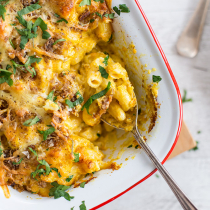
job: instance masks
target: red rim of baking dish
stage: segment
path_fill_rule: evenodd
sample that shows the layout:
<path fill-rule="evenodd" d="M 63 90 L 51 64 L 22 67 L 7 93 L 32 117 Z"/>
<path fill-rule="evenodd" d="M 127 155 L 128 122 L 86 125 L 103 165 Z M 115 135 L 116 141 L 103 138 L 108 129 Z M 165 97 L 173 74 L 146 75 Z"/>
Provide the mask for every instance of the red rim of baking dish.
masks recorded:
<path fill-rule="evenodd" d="M 177 83 L 170 66 L 167 59 L 159 42 L 148 20 L 138 0 L 135 0 L 136 3 L 147 25 L 150 31 L 159 50 L 165 63 L 170 75 L 172 79 L 177 92 L 177 97 L 178 95 L 180 113 L 179 124 L 176 137 L 174 142 L 170 150 L 162 162 L 162 164 L 164 164 L 174 149 L 178 140 L 180 133 L 182 125 L 183 114 L 183 110 L 181 96 L 179 88 Z M 129 188 L 119 194 L 108 200 L 94 207 L 89 210 L 95 210 L 113 201 L 132 189 L 133 188 L 141 183 L 147 179 L 157 171 L 157 169 L 154 170 L 142 179 L 133 185 Z"/>

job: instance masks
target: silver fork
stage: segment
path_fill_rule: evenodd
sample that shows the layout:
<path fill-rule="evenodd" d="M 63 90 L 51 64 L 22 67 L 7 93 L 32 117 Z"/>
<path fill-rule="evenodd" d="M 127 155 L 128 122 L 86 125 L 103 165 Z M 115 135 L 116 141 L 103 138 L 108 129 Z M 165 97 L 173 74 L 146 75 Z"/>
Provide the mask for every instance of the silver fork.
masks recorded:
<path fill-rule="evenodd" d="M 174 180 L 160 161 L 153 152 L 144 139 L 142 135 L 141 135 L 137 126 L 138 116 L 138 104 L 136 107 L 136 118 L 134 123 L 133 121 L 134 126 L 132 132 L 136 140 L 141 147 L 150 159 L 154 165 L 158 170 L 168 184 L 171 189 L 180 203 L 184 210 L 198 210 L 180 188 L 176 183 Z M 102 119 L 102 121 L 113 127 L 114 127 L 118 129 L 124 130 L 123 128 L 119 128 L 107 122 L 106 120 Z"/>

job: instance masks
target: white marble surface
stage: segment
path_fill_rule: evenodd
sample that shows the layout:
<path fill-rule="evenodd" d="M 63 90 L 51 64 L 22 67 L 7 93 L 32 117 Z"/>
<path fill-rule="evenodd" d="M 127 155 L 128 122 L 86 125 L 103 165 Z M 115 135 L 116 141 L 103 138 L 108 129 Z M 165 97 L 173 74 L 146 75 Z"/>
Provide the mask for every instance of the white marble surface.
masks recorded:
<path fill-rule="evenodd" d="M 188 92 L 188 96 L 193 98 L 193 102 L 184 104 L 184 118 L 195 140 L 199 141 L 199 150 L 195 151 L 187 152 L 167 162 L 165 165 L 169 171 L 181 187 L 200 210 L 206 210 L 210 209 L 210 123 L 210 8 L 209 8 L 198 56 L 192 59 L 189 59 L 179 56 L 176 51 L 175 44 L 181 32 L 191 16 L 199 0 L 139 0 L 159 40 L 172 68 L 182 93 L 185 88 Z M 182 209 L 174 196 L 162 178 L 157 178 L 154 174 L 153 176 L 124 195 L 107 205 L 101 208 L 101 210 L 177 210 Z M 196 133 L 200 130 L 201 134 Z"/>

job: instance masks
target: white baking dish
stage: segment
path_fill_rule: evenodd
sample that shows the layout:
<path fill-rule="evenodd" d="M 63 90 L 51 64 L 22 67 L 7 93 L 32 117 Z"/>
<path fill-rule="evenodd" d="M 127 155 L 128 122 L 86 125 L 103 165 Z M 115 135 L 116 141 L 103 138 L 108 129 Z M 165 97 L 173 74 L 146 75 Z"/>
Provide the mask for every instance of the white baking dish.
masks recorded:
<path fill-rule="evenodd" d="M 136 76 L 141 74 L 140 64 L 148 64 L 148 69 L 157 68 L 156 75 L 160 75 L 163 79 L 160 84 L 158 100 L 161 104 L 159 112 L 162 118 L 158 118 L 158 122 L 148 141 L 149 145 L 161 161 L 164 163 L 172 152 L 178 139 L 182 122 L 182 109 L 181 98 L 178 86 L 172 72 L 167 60 L 157 39 L 138 1 L 139 0 L 113 0 L 113 6 L 125 3 L 130 8 L 131 12 L 127 14 L 122 13 L 114 23 L 115 33 L 122 29 L 126 33 L 116 35 L 118 42 L 122 42 L 124 38 L 129 45 L 130 40 L 135 44 L 140 63 L 137 62 L 134 62 L 138 69 L 132 69 L 137 74 L 130 73 L 132 82 L 136 81 L 136 93 L 140 96 L 141 90 L 139 84 L 141 84 L 140 79 Z M 97 178 L 86 185 L 84 189 L 80 188 L 70 190 L 70 195 L 75 197 L 71 202 L 67 201 L 63 198 L 55 200 L 52 198 L 41 198 L 26 192 L 20 193 L 10 187 L 11 196 L 9 200 L 5 198 L 2 190 L 0 190 L 1 210 L 8 210 L 12 209 L 21 210 L 44 210 L 48 209 L 55 210 L 61 209 L 68 210 L 75 205 L 74 210 L 78 210 L 82 200 L 86 202 L 87 209 L 94 210 L 110 202 L 150 177 L 155 171 L 154 167 L 142 151 L 131 149 L 125 151 L 118 163 L 123 163 L 123 167 L 119 170 L 113 172 L 109 170 L 101 171 L 96 174 Z M 135 154 L 135 159 L 130 158 L 125 163 L 125 158 L 132 154 Z M 128 60 L 127 66 L 131 68 Z"/>

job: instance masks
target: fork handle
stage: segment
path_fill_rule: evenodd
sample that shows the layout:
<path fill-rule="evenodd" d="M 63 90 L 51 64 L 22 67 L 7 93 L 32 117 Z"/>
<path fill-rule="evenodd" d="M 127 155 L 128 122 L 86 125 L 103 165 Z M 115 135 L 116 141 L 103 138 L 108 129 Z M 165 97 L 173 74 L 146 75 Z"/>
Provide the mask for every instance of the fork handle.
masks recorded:
<path fill-rule="evenodd" d="M 147 155 L 153 163 L 154 165 L 158 170 L 168 184 L 171 189 L 174 193 L 184 210 L 197 210 L 197 209 L 193 204 L 187 197 L 177 184 L 156 156 L 145 141 L 139 131 L 137 127 L 136 126 L 132 132 L 136 140 Z"/>

